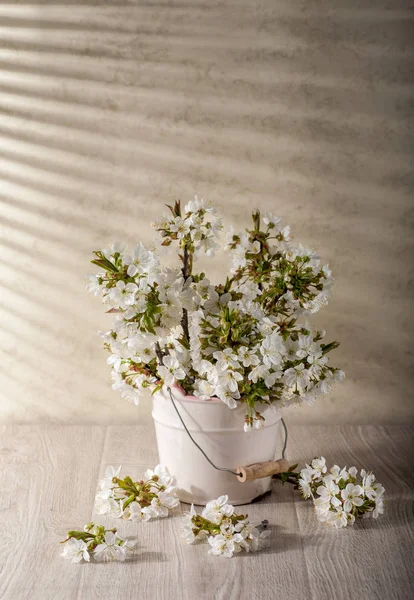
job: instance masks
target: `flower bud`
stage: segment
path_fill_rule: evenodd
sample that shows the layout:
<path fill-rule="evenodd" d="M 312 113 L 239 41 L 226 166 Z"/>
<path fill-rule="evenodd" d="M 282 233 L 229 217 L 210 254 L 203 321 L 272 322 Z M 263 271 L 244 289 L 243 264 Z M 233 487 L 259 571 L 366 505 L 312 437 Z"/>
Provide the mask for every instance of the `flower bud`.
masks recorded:
<path fill-rule="evenodd" d="M 252 417 L 248 415 L 245 416 L 244 425 L 244 431 L 247 432 L 251 431 L 252 429 Z"/>

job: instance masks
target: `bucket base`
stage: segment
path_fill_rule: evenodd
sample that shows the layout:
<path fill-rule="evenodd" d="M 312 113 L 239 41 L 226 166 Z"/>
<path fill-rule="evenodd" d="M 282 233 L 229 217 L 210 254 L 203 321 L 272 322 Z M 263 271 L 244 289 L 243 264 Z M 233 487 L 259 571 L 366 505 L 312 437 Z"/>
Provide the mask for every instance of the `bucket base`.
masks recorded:
<path fill-rule="evenodd" d="M 231 501 L 231 499 L 229 499 L 228 504 L 235 506 L 239 506 L 246 505 L 254 503 L 259 502 L 264 498 L 271 495 L 271 490 L 268 490 L 268 491 L 250 500 L 246 501 L 242 503 L 239 501 Z M 187 501 L 181 500 L 180 501 L 181 503 L 190 506 L 194 503 L 194 506 L 201 506 L 203 507 L 207 504 L 203 503 L 199 504 L 195 502 L 192 503 Z"/>
<path fill-rule="evenodd" d="M 238 499 L 233 500 L 229 497 L 228 504 L 235 506 L 247 505 L 261 501 L 264 498 L 270 495 L 272 490 L 270 489 L 250 499 L 243 499 L 243 501 L 237 500 Z M 206 502 L 200 501 L 190 501 L 186 495 L 184 500 L 180 497 L 180 493 L 178 492 L 178 496 L 182 504 L 190 505 L 194 504 L 196 506 L 206 506 Z"/>

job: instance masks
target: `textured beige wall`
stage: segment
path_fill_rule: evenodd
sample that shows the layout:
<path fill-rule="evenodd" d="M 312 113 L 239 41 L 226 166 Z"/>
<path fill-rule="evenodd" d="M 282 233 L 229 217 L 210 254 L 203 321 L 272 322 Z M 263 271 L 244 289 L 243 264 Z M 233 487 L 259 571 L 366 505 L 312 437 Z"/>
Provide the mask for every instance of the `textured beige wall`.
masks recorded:
<path fill-rule="evenodd" d="M 149 418 L 149 401 L 139 410 L 120 399 L 110 388 L 106 356 L 96 332 L 110 324 L 98 300 L 84 291 L 84 275 L 91 271 L 91 251 L 114 239 L 151 241 L 150 223 L 168 201 L 191 198 L 194 192 L 217 202 L 227 221 L 244 227 L 254 206 L 280 214 L 291 224 L 296 239 L 315 247 L 330 264 L 337 281 L 332 302 L 314 320 L 342 343 L 334 358 L 347 374 L 346 382 L 313 408 L 290 411 L 290 420 L 300 422 L 403 422 L 413 416 L 410 349 L 412 285 L 408 273 L 412 246 L 413 216 L 410 195 L 410 72 L 414 51 L 410 44 L 414 17 L 409 2 L 365 0 L 305 1 L 277 0 L 191 0 L 187 2 L 95 1 L 92 6 L 80 1 L 60 5 L 48 0 L 27 5 L 21 2 L 0 5 L 0 336 L 0 417 L 3 422 L 132 422 Z M 210 263 L 216 279 L 224 272 L 221 260 Z"/>

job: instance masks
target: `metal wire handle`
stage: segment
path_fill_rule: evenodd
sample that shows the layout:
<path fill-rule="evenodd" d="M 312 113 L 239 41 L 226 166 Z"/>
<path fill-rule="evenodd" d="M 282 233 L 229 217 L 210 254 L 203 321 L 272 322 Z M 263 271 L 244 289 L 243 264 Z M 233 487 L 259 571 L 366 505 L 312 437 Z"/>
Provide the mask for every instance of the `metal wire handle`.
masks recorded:
<path fill-rule="evenodd" d="M 194 439 L 188 429 L 177 407 L 173 398 L 172 392 L 169 386 L 168 389 L 172 403 L 177 414 L 186 432 L 193 443 L 200 451 L 213 468 L 220 471 L 228 472 L 238 477 L 238 473 L 228 468 L 220 467 L 216 466 L 211 460 L 205 452 L 200 446 Z M 284 446 L 282 452 L 282 458 L 285 458 L 285 454 L 287 445 L 288 437 L 288 430 L 283 418 L 282 417 L 281 421 L 283 425 L 285 436 Z"/>

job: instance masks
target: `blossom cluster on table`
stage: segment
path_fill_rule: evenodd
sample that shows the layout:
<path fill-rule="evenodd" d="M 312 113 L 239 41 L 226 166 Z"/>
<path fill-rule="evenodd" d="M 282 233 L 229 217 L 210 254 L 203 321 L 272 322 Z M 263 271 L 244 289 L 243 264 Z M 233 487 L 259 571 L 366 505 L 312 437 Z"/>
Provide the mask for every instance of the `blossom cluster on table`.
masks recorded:
<path fill-rule="evenodd" d="M 101 269 L 97 274 L 89 276 L 87 288 L 96 295 L 100 295 L 104 303 L 115 315 L 114 327 L 101 335 L 110 354 L 108 361 L 112 368 L 113 388 L 137 405 L 143 389 L 159 390 L 164 386 L 179 385 L 184 393 L 204 399 L 216 397 L 233 409 L 240 403 L 246 404 L 245 430 L 264 425 L 259 404 L 281 406 L 313 402 L 318 396 L 328 393 L 334 384 L 344 378 L 343 372 L 328 363 L 328 354 L 338 346 L 337 342 L 324 342 L 324 330 L 311 330 L 308 317 L 327 304 L 333 280 L 329 266 L 323 265 L 314 250 L 292 242 L 289 227 L 283 225 L 280 218 L 270 213 L 253 212 L 252 227 L 241 232 L 228 231 L 226 249 L 230 251 L 231 262 L 225 282 L 214 285 L 203 272 L 193 270 L 198 255 L 211 256 L 220 246 L 221 220 L 212 204 L 197 197 L 182 208 L 179 201 L 170 207 L 171 214 L 153 224 L 162 238 L 158 248 L 148 249 L 140 243 L 131 250 L 118 243 L 95 253 L 93 263 Z M 180 265 L 175 268 L 163 267 L 160 261 L 160 249 L 167 249 L 177 243 Z"/>
<path fill-rule="evenodd" d="M 106 469 L 105 476 L 100 482 L 100 488 L 95 498 L 95 509 L 98 514 L 108 514 L 114 517 L 134 521 L 146 521 L 158 517 L 167 517 L 170 510 L 178 506 L 180 502 L 177 496 L 173 478 L 165 467 L 157 465 L 154 470 L 147 470 L 142 479 L 134 482 L 129 475 L 122 479 L 118 477 L 122 466 L 116 468 L 111 466 Z"/>
<path fill-rule="evenodd" d="M 374 474 L 363 469 L 359 476 L 356 467 L 341 468 L 337 465 L 333 465 L 328 472 L 325 457 L 316 458 L 300 472 L 298 480 L 299 488 L 304 498 L 312 498 L 314 504 L 316 515 L 319 521 L 333 526 L 338 529 L 354 523 L 356 518 L 371 516 L 375 519 L 384 512 L 384 487 L 377 482 Z"/>
<path fill-rule="evenodd" d="M 78 563 L 82 561 L 90 562 L 91 557 L 97 562 L 119 561 L 124 562 L 129 555 L 133 553 L 136 544 L 136 540 L 129 539 L 122 539 L 117 533 L 117 528 L 107 529 L 103 526 L 92 522 L 85 525 L 83 530 L 73 531 L 69 531 L 67 539 L 60 543 L 65 544 L 62 554 L 63 557 L 69 560 L 73 563 Z"/>
<path fill-rule="evenodd" d="M 210 547 L 209 554 L 231 558 L 234 553 L 256 551 L 268 547 L 271 530 L 257 527 L 249 522 L 248 515 L 236 514 L 233 506 L 228 503 L 228 496 L 224 495 L 208 503 L 199 516 L 195 510 L 194 505 L 192 505 L 189 513 L 184 516 L 182 537 L 189 544 L 208 543 Z"/>

